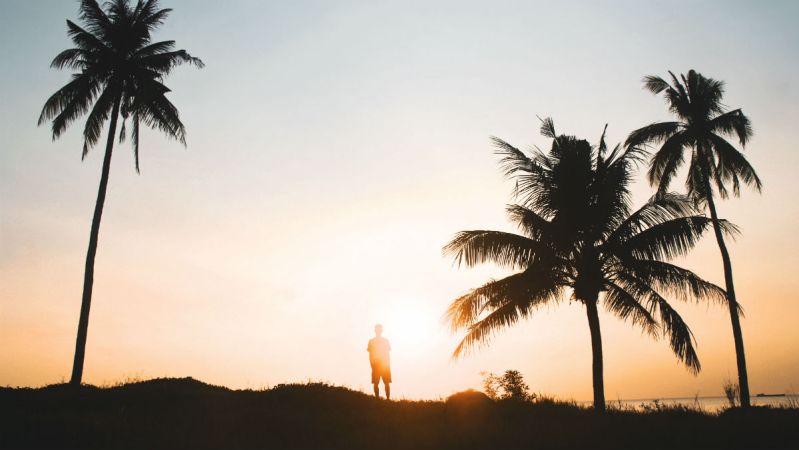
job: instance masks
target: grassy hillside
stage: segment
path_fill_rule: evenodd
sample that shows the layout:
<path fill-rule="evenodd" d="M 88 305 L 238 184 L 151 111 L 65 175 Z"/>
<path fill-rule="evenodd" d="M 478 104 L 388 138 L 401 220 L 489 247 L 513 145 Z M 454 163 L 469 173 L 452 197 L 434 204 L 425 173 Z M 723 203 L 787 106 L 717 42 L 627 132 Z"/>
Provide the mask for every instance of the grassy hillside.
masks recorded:
<path fill-rule="evenodd" d="M 0 388 L 0 448 L 96 449 L 228 449 L 285 448 L 366 449 L 597 448 L 601 449 L 698 448 L 742 449 L 747 448 L 799 448 L 799 410 L 758 408 L 751 411 L 731 410 L 718 415 L 675 409 L 644 412 L 614 411 L 601 415 L 574 405 L 546 402 L 530 404 L 491 401 L 480 393 L 460 393 L 445 401 L 383 401 L 349 389 L 318 384 L 284 385 L 262 391 L 235 391 L 189 379 L 159 379 L 108 388 L 86 387 L 75 389 L 63 384 L 40 388 Z"/>

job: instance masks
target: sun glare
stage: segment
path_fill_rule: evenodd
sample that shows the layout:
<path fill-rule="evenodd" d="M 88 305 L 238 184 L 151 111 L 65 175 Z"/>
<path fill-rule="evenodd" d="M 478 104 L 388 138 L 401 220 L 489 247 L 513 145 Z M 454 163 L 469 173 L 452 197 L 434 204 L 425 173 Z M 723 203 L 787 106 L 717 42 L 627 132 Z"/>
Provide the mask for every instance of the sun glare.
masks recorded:
<path fill-rule="evenodd" d="M 382 309 L 378 322 L 384 325 L 384 335 L 391 342 L 393 353 L 407 355 L 420 355 L 430 348 L 434 340 L 441 330 L 441 326 L 438 319 L 440 315 L 430 308 L 419 302 L 405 301 L 397 301 Z"/>

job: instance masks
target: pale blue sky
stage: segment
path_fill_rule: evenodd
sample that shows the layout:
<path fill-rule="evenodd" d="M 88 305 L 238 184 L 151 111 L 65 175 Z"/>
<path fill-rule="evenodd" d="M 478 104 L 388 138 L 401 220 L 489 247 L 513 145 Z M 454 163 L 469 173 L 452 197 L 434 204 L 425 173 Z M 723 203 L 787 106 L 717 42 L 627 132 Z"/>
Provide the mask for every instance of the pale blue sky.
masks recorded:
<path fill-rule="evenodd" d="M 799 314 L 794 298 L 799 285 L 794 274 L 799 246 L 792 233 L 799 224 L 796 177 L 799 106 L 798 3 L 709 1 L 471 2 L 295 2 L 163 0 L 174 12 L 155 38 L 172 40 L 206 62 L 206 69 L 180 68 L 167 80 L 188 131 L 188 149 L 151 132 L 142 138 L 141 175 L 136 175 L 128 145 L 116 149 L 101 236 L 86 371 L 90 383 L 126 376 L 189 375 L 234 387 L 316 378 L 358 387 L 367 384 L 362 348 L 375 320 L 386 322 L 404 384 L 396 385 L 401 395 L 431 397 L 478 384 L 480 370 L 521 369 L 534 389 L 577 398 L 590 397 L 590 355 L 586 322 L 578 305 L 563 305 L 497 337 L 492 347 L 459 363 L 447 360 L 456 340 L 439 329 L 437 319 L 452 298 L 500 273 L 493 269 L 457 270 L 441 257 L 440 248 L 458 229 L 509 228 L 502 213 L 511 188 L 501 177 L 487 138 L 494 134 L 522 147 L 549 144 L 537 134 L 537 116 L 553 116 L 557 129 L 595 141 L 606 122 L 613 142 L 645 123 L 669 118 L 661 100 L 640 89 L 643 75 L 694 70 L 728 82 L 727 105 L 744 108 L 756 130 L 747 154 L 765 181 L 765 193 L 724 203 L 720 210 L 745 229 L 732 254 L 747 318 L 744 324 L 755 392 L 799 387 L 799 331 L 781 318 Z M 5 1 L 0 4 L 0 340 L 0 384 L 40 384 L 55 381 L 69 371 L 91 213 L 95 199 L 102 152 L 97 148 L 81 163 L 80 123 L 55 143 L 36 120 L 44 100 L 67 80 L 69 74 L 48 69 L 50 59 L 69 45 L 64 19 L 78 19 L 75 1 Z M 722 309 L 680 305 L 699 340 L 705 371 L 696 379 L 677 366 L 665 342 L 653 342 L 611 316 L 603 317 L 609 398 L 720 392 L 721 380 L 735 369 L 728 318 Z M 685 263 L 721 283 L 718 254 L 710 241 Z M 639 203 L 651 193 L 641 182 L 635 190 Z M 654 374 L 667 382 L 634 382 Z M 387 315 L 414 317 L 393 324 Z M 30 356 L 44 348 L 48 356 Z"/>

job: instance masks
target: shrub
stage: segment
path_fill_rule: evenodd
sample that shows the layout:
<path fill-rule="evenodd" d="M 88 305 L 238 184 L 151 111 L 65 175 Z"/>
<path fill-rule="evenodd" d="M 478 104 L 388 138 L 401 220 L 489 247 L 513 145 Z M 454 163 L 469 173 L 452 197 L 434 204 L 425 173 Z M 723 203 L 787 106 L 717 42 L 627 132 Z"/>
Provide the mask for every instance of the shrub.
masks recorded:
<path fill-rule="evenodd" d="M 738 384 L 733 382 L 728 377 L 724 382 L 722 387 L 725 395 L 728 401 L 731 408 L 737 407 L 738 398 L 740 390 Z"/>
<path fill-rule="evenodd" d="M 485 394 L 492 399 L 497 400 L 510 400 L 528 402 L 534 401 L 537 395 L 530 393 L 529 386 L 525 383 L 522 375 L 519 371 L 513 370 L 506 370 L 501 376 L 490 372 L 482 372 L 483 380 L 483 386 Z"/>

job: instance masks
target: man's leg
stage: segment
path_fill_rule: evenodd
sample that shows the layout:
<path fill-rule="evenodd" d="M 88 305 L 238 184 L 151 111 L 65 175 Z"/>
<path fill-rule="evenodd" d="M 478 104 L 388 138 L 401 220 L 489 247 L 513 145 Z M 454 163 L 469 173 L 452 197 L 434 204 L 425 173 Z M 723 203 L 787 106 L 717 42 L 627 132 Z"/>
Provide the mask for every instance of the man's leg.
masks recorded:
<path fill-rule="evenodd" d="M 373 387 L 374 389 L 374 395 L 377 397 L 379 397 L 379 381 L 378 383 L 374 383 Z"/>
<path fill-rule="evenodd" d="M 386 383 L 384 380 L 384 385 L 387 399 L 391 400 L 390 399 L 390 383 Z"/>

